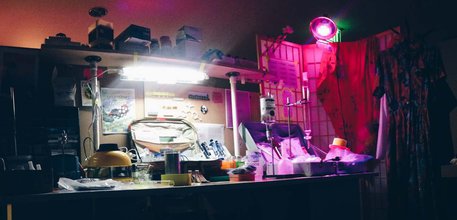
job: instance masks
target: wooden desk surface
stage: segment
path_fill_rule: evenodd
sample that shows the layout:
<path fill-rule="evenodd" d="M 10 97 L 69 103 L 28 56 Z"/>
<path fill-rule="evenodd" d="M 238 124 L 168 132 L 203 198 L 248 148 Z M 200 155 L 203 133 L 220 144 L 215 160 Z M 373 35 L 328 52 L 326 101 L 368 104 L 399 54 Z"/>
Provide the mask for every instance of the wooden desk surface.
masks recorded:
<path fill-rule="evenodd" d="M 27 202 L 25 203 L 55 200 L 68 200 L 94 198 L 105 198 L 123 196 L 137 196 L 160 195 L 170 194 L 191 193 L 206 192 L 224 190 L 231 190 L 270 187 L 290 186 L 299 184 L 324 182 L 358 178 L 365 178 L 378 175 L 377 173 L 369 172 L 364 173 L 332 175 L 307 177 L 281 178 L 282 179 L 270 178 L 259 181 L 231 182 L 225 181 L 208 183 L 195 186 L 181 186 L 163 187 L 149 188 L 139 187 L 136 189 L 132 187 L 125 189 L 92 190 L 82 191 L 74 191 L 62 190 L 56 189 L 54 192 L 46 193 L 8 196 L 0 197 L 1 204 Z"/>

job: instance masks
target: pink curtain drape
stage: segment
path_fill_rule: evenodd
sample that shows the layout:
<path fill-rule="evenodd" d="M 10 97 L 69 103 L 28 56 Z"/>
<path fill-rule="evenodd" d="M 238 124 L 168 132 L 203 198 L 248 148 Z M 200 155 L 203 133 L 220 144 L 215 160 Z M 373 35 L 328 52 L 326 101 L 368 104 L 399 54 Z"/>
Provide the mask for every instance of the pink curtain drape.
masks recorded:
<path fill-rule="evenodd" d="M 373 92 L 377 85 L 377 78 L 375 75 L 376 63 L 376 59 L 378 52 L 378 42 L 376 38 L 371 38 L 353 42 L 348 42 L 333 44 L 333 51 L 329 52 L 324 52 L 321 62 L 319 83 L 318 83 L 317 94 L 333 125 L 337 136 L 348 140 L 348 146 L 354 153 L 362 153 L 374 155 L 376 145 L 379 111 L 379 101 L 373 96 Z"/>

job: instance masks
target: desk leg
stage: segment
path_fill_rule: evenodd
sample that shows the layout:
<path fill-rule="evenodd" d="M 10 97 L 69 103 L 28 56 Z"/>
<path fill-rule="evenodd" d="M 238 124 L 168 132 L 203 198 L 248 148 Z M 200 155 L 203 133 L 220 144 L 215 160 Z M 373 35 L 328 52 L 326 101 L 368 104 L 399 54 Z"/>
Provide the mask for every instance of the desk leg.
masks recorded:
<path fill-rule="evenodd" d="M 12 220 L 12 204 L 7 204 L 7 220 Z"/>

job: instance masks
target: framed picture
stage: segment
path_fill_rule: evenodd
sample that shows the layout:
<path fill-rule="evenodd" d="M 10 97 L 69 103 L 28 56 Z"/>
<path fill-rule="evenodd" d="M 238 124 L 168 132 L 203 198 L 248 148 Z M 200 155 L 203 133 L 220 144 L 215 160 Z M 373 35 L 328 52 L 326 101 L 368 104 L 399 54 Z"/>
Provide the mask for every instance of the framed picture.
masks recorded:
<path fill-rule="evenodd" d="M 129 124 L 135 119 L 135 89 L 123 89 L 105 88 L 101 88 L 101 101 L 102 105 L 101 112 L 102 122 L 103 134 L 112 134 L 127 133 Z"/>
<path fill-rule="evenodd" d="M 81 106 L 92 106 L 91 88 L 91 85 L 89 81 L 88 81 L 85 80 L 80 82 L 81 96 Z"/>

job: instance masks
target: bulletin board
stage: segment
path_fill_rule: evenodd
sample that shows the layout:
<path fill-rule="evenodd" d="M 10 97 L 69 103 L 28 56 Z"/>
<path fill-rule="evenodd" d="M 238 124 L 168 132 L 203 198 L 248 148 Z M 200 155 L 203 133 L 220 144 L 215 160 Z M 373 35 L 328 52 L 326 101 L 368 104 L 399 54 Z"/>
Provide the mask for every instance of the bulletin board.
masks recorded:
<path fill-rule="evenodd" d="M 226 118 L 225 93 L 225 89 L 210 87 L 199 85 L 184 84 L 170 85 L 164 85 L 151 82 L 144 82 L 144 117 L 156 116 L 163 117 L 174 117 L 186 119 L 197 127 L 202 129 L 201 135 L 203 139 L 215 139 L 219 140 L 223 143 L 231 150 L 233 146 L 233 133 L 231 129 L 225 129 Z M 206 107 L 208 111 L 205 115 L 201 110 L 202 105 Z M 251 92 L 240 92 L 247 93 L 249 98 Z M 249 106 L 253 103 L 248 103 Z"/>
<path fill-rule="evenodd" d="M 172 118 L 178 118 L 185 119 L 190 122 L 194 123 L 211 122 L 215 121 L 219 122 L 216 117 L 216 114 L 220 113 L 224 108 L 224 106 L 213 102 L 211 97 L 211 93 L 219 89 L 194 85 L 186 85 L 182 84 L 176 85 L 166 85 L 149 82 L 144 82 L 144 116 L 147 117 Z M 189 98 L 193 93 L 208 94 L 209 100 L 202 100 Z M 202 105 L 208 107 L 208 113 L 205 114 L 200 111 Z M 218 92 L 224 92 L 220 88 Z"/>

